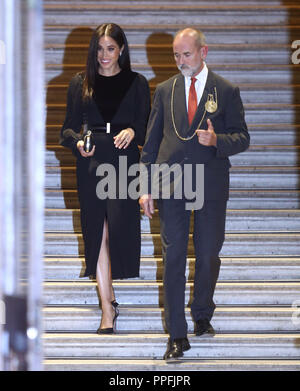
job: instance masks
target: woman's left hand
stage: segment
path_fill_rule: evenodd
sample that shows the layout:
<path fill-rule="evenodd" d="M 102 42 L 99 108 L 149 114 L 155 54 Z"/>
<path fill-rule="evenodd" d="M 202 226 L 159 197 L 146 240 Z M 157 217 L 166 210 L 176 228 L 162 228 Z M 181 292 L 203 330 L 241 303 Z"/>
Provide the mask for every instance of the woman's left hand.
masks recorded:
<path fill-rule="evenodd" d="M 133 129 L 131 128 L 125 128 L 127 129 L 123 129 L 118 135 L 114 137 L 114 143 L 116 148 L 123 149 L 121 148 L 126 149 L 129 145 L 135 136 L 135 133 Z"/>

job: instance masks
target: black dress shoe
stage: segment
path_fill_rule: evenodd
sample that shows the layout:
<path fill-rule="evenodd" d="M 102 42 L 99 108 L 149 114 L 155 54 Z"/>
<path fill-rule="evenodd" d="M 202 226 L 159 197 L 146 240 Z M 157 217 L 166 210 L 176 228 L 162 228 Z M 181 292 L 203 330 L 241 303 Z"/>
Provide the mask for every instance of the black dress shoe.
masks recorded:
<path fill-rule="evenodd" d="M 183 356 L 183 352 L 189 350 L 190 346 L 189 342 L 187 338 L 183 338 L 173 339 L 169 338 L 167 349 L 164 355 L 164 359 L 167 360 L 172 360 Z"/>
<path fill-rule="evenodd" d="M 111 334 L 115 333 L 116 325 L 116 320 L 119 315 L 119 311 L 117 307 L 119 305 L 115 300 L 111 302 L 111 303 L 114 309 L 115 313 L 113 320 L 113 327 L 109 328 L 103 328 L 99 327 L 96 332 L 98 334 Z"/>
<path fill-rule="evenodd" d="M 196 320 L 195 333 L 198 336 L 205 334 L 215 335 L 215 330 L 207 319 L 201 319 L 197 321 Z"/>

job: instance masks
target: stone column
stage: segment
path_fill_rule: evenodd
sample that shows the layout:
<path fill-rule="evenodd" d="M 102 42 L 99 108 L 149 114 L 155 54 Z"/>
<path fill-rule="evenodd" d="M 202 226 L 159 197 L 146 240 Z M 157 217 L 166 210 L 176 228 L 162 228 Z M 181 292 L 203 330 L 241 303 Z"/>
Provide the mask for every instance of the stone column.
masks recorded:
<path fill-rule="evenodd" d="M 43 41 L 43 16 L 41 0 L 1 0 L 0 5 L 0 144 L 1 148 L 0 159 L 0 198 L 1 202 L 0 215 L 0 302 L 6 313 L 5 321 L 0 334 L 1 348 L 0 361 L 1 369 L 10 370 L 38 370 L 42 368 L 42 351 L 41 346 L 42 320 L 42 286 L 44 190 L 44 161 L 45 115 Z"/>

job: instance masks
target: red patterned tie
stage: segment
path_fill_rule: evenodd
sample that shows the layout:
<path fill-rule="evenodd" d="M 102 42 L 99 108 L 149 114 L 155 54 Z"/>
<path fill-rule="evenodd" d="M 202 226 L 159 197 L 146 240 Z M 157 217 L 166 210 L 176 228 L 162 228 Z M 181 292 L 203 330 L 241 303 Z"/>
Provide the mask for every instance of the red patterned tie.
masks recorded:
<path fill-rule="evenodd" d="M 190 126 L 192 122 L 197 109 L 197 97 L 195 88 L 195 84 L 196 78 L 192 77 L 191 79 L 191 83 L 189 91 L 188 106 L 188 118 L 189 124 Z"/>

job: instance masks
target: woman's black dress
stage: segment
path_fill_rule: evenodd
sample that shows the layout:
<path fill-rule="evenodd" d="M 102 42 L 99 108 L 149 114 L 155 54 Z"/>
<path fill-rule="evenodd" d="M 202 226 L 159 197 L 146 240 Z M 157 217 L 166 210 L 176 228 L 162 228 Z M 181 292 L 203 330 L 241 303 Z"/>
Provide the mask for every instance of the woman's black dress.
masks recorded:
<path fill-rule="evenodd" d="M 125 175 L 119 175 L 121 169 L 123 174 L 131 165 L 139 162 L 139 155 L 138 144 L 143 145 L 145 137 L 147 121 L 150 109 L 150 94 L 147 80 L 141 75 L 132 71 L 122 70 L 119 74 L 109 77 L 97 75 L 93 99 L 82 101 L 82 86 L 83 78 L 82 74 L 78 74 L 71 80 L 68 92 L 66 117 L 61 132 L 60 144 L 70 148 L 77 158 L 77 183 L 81 214 L 82 231 L 85 247 L 86 270 L 84 276 L 95 276 L 102 237 L 104 218 L 108 221 L 109 243 L 112 276 L 113 279 L 127 278 L 139 276 L 141 238 L 140 229 L 140 210 L 137 198 L 131 199 L 124 191 L 124 182 L 129 184 L 137 177 Z M 94 156 L 87 158 L 82 157 L 76 146 L 78 141 L 83 138 L 80 132 L 84 122 L 88 123 L 88 129 L 92 130 L 96 147 Z M 119 149 L 114 146 L 114 136 L 124 129 L 129 127 L 135 130 L 135 137 L 127 149 Z M 111 133 L 100 132 L 99 129 L 105 127 L 108 121 L 111 125 Z M 110 179 L 108 183 L 108 172 L 115 168 L 116 181 Z M 100 164 L 103 169 L 102 174 L 97 171 Z M 123 181 L 119 190 L 120 179 Z"/>

